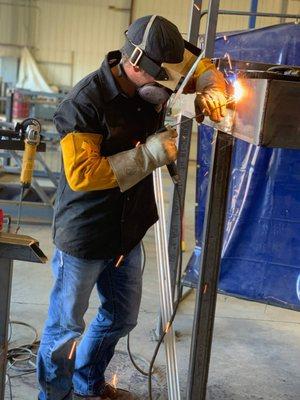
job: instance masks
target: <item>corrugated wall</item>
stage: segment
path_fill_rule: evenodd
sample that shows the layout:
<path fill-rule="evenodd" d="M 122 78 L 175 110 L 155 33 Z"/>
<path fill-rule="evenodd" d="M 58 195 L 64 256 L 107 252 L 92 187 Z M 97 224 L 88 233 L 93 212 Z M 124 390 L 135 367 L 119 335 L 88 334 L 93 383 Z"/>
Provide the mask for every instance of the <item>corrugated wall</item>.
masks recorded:
<path fill-rule="evenodd" d="M 128 25 L 131 0 L 0 0 L 0 55 L 18 55 L 21 49 L 16 46 L 26 44 L 33 46 L 32 50 L 46 78 L 50 84 L 64 85 L 68 86 L 75 83 L 82 77 L 98 67 L 106 52 L 111 49 L 119 48 L 123 41 L 123 33 Z M 185 35 L 188 29 L 192 0 L 134 0 L 133 19 L 144 15 L 156 13 L 164 16 L 172 21 L 178 26 L 180 31 Z M 238 30 L 248 28 L 248 17 L 234 16 L 219 16 L 218 31 Z M 221 0 L 219 8 L 230 10 L 249 10 L 251 0 Z M 259 0 L 259 11 L 270 12 L 281 12 L 282 0 Z M 300 0 L 288 0 L 287 7 L 287 13 L 300 13 Z M 257 18 L 257 27 L 279 23 L 279 18 Z M 206 21 L 204 16 L 200 32 L 204 32 Z M 203 9 L 207 8 L 208 0 L 203 0 Z M 11 43 L 15 46 L 6 46 Z"/>
<path fill-rule="evenodd" d="M 0 56 L 19 56 L 21 47 L 26 44 L 28 45 L 32 44 L 34 37 L 35 23 L 38 17 L 38 8 L 35 0 L 28 0 L 24 2 L 21 2 L 17 0 L 12 0 L 10 1 L 0 1 Z"/>
<path fill-rule="evenodd" d="M 98 67 L 102 59 L 108 50 L 120 47 L 124 30 L 128 27 L 129 12 L 114 10 L 109 8 L 110 4 L 122 10 L 129 7 L 129 0 L 63 0 L 39 0 L 39 6 L 41 11 L 36 30 L 36 49 L 35 54 L 37 59 L 43 62 L 40 66 L 49 82 L 68 85 L 76 83 L 80 78 Z"/>

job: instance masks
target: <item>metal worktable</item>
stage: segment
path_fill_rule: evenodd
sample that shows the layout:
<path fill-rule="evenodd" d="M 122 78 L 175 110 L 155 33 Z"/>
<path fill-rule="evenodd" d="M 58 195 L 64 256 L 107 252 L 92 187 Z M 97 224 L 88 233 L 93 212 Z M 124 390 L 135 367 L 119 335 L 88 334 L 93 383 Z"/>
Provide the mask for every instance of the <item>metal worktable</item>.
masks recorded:
<path fill-rule="evenodd" d="M 45 263 L 47 258 L 39 247 L 39 244 L 36 240 L 29 236 L 21 235 L 10 233 L 0 232 L 0 400 L 4 400 L 5 390 L 6 372 L 8 343 L 8 331 L 10 310 L 11 288 L 12 284 L 13 260 L 17 260 L 41 263 Z"/>

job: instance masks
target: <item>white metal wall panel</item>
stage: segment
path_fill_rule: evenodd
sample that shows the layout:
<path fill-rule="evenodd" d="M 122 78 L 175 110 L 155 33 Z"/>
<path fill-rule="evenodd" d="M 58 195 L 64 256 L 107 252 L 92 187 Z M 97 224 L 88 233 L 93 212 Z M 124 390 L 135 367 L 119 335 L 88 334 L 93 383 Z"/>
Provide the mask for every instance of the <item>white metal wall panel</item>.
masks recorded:
<path fill-rule="evenodd" d="M 292 14 L 300 14 L 300 1 L 298 0 L 290 0 L 288 3 L 288 8 L 287 13 Z M 288 23 L 288 20 L 287 21 Z"/>
<path fill-rule="evenodd" d="M 156 14 L 163 16 L 171 21 L 178 26 L 178 28 L 182 33 L 186 33 L 188 28 L 188 21 L 190 14 L 191 0 L 154 0 L 150 1 L 140 0 L 134 0 L 134 11 L 133 15 L 134 19 L 138 18 L 145 15 Z"/>
<path fill-rule="evenodd" d="M 258 11 L 262 12 L 273 13 L 280 13 L 281 11 L 281 6 L 282 2 L 281 1 L 261 0 L 258 3 Z M 273 25 L 280 23 L 280 18 L 268 17 L 257 17 L 256 22 L 256 27 L 258 28 L 266 26 Z"/>
<path fill-rule="evenodd" d="M 74 51 L 73 80 L 72 84 L 74 84 L 85 75 L 98 67 L 101 61 L 108 50 L 119 48 L 122 44 L 123 38 L 123 33 L 128 25 L 129 17 L 129 12 L 109 9 L 109 4 L 119 8 L 128 8 L 130 2 L 126 0 L 66 0 L 62 1 L 56 0 L 40 0 L 39 5 L 41 12 L 38 20 L 36 32 L 36 45 L 37 49 L 35 53 L 37 59 L 44 62 L 48 61 L 49 65 L 42 63 L 42 69 L 48 78 L 54 83 L 59 83 L 64 82 L 65 85 L 69 85 L 71 81 L 71 66 L 54 64 L 60 62 L 64 64 L 71 62 L 71 52 Z"/>
<path fill-rule="evenodd" d="M 21 24 L 19 24 L 20 9 L 16 3 L 12 2 L 6 2 L 4 3 L 0 3 L 0 56 L 14 56 L 18 57 L 20 53 L 20 47 L 17 46 L 23 41 L 25 34 L 25 30 L 26 22 L 26 7 L 22 8 L 22 11 L 24 18 Z"/>

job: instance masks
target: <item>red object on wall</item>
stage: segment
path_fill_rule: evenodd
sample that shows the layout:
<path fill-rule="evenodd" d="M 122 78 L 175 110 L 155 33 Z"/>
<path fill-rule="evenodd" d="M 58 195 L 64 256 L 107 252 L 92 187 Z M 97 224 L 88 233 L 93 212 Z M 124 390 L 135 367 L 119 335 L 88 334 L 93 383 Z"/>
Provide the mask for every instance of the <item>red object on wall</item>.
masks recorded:
<path fill-rule="evenodd" d="M 30 107 L 30 105 L 28 97 L 16 91 L 14 94 L 13 111 L 13 118 L 19 118 L 21 119 L 29 117 Z"/>

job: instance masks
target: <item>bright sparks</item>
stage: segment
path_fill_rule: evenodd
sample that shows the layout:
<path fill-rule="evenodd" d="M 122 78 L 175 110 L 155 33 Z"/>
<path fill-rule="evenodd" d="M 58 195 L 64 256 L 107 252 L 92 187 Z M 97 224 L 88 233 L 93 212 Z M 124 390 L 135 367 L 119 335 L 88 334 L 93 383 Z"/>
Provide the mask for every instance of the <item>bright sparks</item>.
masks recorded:
<path fill-rule="evenodd" d="M 113 374 L 113 375 L 110 383 L 112 387 L 116 389 L 117 387 L 118 380 L 117 375 L 118 374 Z"/>
<path fill-rule="evenodd" d="M 233 98 L 237 103 L 242 98 L 244 94 L 244 90 L 240 82 L 241 81 L 235 80 L 233 84 L 234 90 Z"/>

